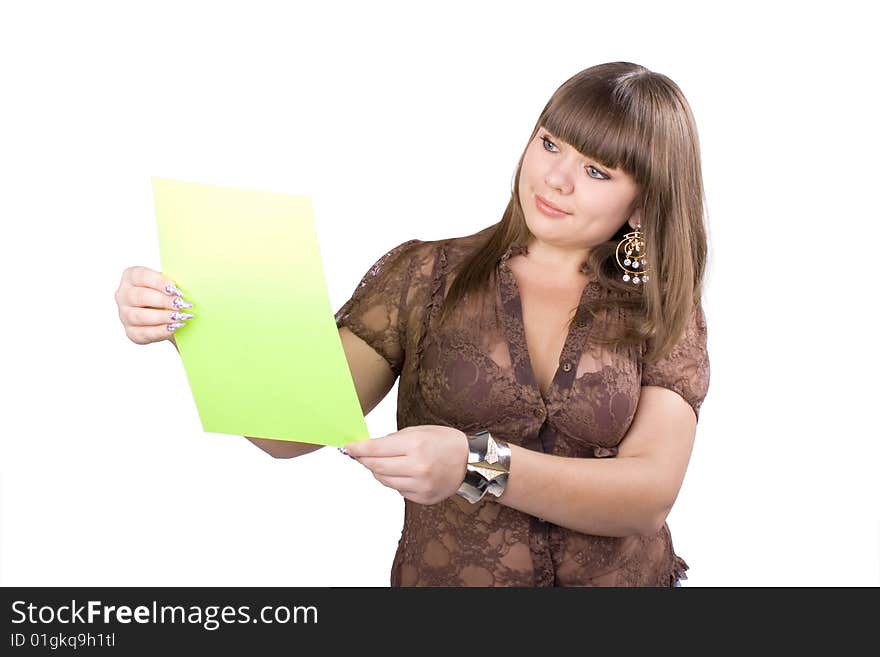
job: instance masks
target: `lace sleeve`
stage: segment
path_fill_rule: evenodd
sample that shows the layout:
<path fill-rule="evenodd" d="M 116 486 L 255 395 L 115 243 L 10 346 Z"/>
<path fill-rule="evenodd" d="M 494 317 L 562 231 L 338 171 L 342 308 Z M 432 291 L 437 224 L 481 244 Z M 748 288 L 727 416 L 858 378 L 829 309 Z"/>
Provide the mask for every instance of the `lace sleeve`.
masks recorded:
<path fill-rule="evenodd" d="M 702 304 L 698 302 L 694 307 L 690 320 L 683 335 L 670 353 L 665 357 L 654 363 L 644 365 L 641 382 L 642 386 L 661 386 L 675 391 L 692 406 L 698 422 L 700 407 L 708 391 L 710 375 L 710 368 L 707 347 L 707 329 Z"/>
<path fill-rule="evenodd" d="M 421 240 L 413 239 L 396 246 L 379 258 L 364 275 L 352 295 L 335 314 L 337 328 L 345 326 L 366 342 L 387 361 L 395 376 L 399 376 L 403 366 L 406 329 L 406 298 L 412 274 L 410 251 Z"/>

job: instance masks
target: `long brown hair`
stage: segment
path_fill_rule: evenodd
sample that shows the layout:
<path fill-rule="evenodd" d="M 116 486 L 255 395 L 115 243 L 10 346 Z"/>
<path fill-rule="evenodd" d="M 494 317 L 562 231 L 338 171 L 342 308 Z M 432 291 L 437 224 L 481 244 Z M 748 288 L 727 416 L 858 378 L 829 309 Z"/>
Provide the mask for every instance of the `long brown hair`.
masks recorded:
<path fill-rule="evenodd" d="M 651 343 L 652 348 L 642 356 L 649 363 L 667 355 L 683 333 L 695 304 L 700 302 L 707 251 L 700 152 L 696 126 L 689 106 L 679 87 L 666 76 L 629 62 L 612 62 L 589 67 L 564 82 L 545 105 L 527 143 L 531 142 L 541 126 L 585 155 L 610 168 L 620 168 L 633 177 L 639 189 L 632 207 L 642 208 L 641 230 L 647 246 L 649 279 L 645 284 L 624 283 L 616 258 L 617 244 L 632 228 L 627 221 L 609 241 L 592 247 L 586 264 L 598 283 L 609 291 L 608 297 L 586 307 L 595 318 L 605 308 L 606 323 L 606 333 L 594 336 L 595 343 L 611 346 Z M 443 324 L 462 301 L 486 296 L 499 259 L 512 244 L 526 244 L 532 236 L 525 221 L 518 190 L 525 149 L 519 159 L 507 209 L 486 240 L 464 259 L 443 303 L 439 321 Z"/>

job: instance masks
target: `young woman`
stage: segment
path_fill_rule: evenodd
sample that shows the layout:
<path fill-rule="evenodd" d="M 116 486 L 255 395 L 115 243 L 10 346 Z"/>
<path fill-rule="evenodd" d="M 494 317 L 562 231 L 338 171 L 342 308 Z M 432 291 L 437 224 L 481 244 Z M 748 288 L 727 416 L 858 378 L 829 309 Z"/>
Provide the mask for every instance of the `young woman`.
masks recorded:
<path fill-rule="evenodd" d="M 364 413 L 370 413 L 398 378 L 398 431 L 380 438 L 352 443 L 343 450 L 405 498 L 405 522 L 391 570 L 391 586 L 677 586 L 688 566 L 674 551 L 666 519 L 684 478 L 709 380 L 706 324 L 700 299 L 707 251 L 699 145 L 693 116 L 681 90 L 667 77 L 631 63 L 617 62 L 590 67 L 569 79 L 553 94 L 537 121 L 518 164 L 510 200 L 500 221 L 471 235 L 432 241 L 409 239 L 378 258 L 334 317 Z M 158 272 L 139 267 L 126 269 L 116 296 L 128 337 L 141 344 L 167 338 L 185 322 L 177 289 Z M 248 438 L 275 457 L 291 457 L 319 449 L 320 445 Z"/>

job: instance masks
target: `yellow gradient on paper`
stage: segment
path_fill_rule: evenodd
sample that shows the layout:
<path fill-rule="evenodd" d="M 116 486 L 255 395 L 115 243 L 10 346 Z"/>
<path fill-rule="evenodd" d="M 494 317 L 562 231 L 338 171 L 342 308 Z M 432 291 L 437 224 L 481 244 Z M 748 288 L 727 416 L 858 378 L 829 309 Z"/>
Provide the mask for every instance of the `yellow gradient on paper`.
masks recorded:
<path fill-rule="evenodd" d="M 152 177 L 163 276 L 174 282 L 193 307 L 185 310 L 196 315 L 174 334 L 204 431 L 338 446 L 370 437 L 340 340 L 327 290 L 310 197 L 232 188 Z"/>

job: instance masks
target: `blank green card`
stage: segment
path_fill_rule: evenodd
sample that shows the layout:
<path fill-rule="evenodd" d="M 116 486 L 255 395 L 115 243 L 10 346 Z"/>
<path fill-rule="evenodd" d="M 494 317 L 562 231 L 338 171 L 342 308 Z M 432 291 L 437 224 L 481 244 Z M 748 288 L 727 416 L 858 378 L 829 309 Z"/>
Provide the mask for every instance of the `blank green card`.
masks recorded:
<path fill-rule="evenodd" d="M 175 283 L 193 307 L 186 310 L 196 315 L 174 334 L 204 431 L 340 446 L 369 436 L 338 333 L 326 285 L 311 203 L 309 196 L 246 190 L 158 178 L 152 178 L 163 275 Z"/>

